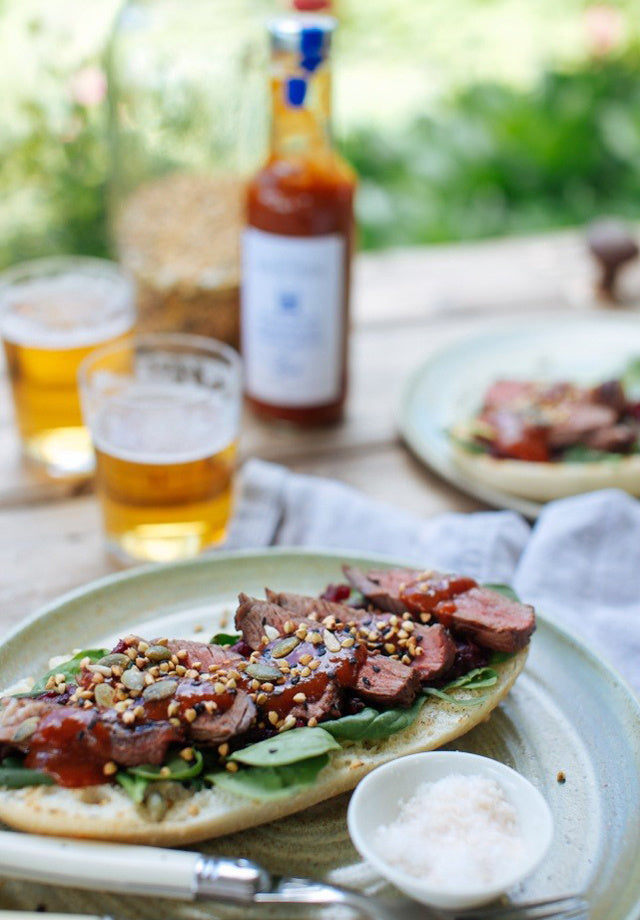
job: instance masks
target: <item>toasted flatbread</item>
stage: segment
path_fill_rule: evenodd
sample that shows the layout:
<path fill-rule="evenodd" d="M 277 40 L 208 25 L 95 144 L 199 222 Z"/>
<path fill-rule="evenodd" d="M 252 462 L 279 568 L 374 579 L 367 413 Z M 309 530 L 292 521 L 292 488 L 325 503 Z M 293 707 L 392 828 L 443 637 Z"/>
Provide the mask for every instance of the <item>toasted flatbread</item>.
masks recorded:
<path fill-rule="evenodd" d="M 493 666 L 499 676 L 496 685 L 480 691 L 468 691 L 468 695 L 483 697 L 478 705 L 462 707 L 431 697 L 427 699 L 413 724 L 384 741 L 363 743 L 347 742 L 340 751 L 332 752 L 329 764 L 320 772 L 314 785 L 296 794 L 266 802 L 233 795 L 214 786 L 193 794 L 185 790 L 160 821 L 155 822 L 117 786 L 109 784 L 73 789 L 51 786 L 33 786 L 15 790 L 0 790 L 0 820 L 13 827 L 34 833 L 156 845 L 183 845 L 238 831 L 283 817 L 354 788 L 363 776 L 378 766 L 403 755 L 435 749 L 459 737 L 486 719 L 506 695 L 524 666 L 527 654 L 527 648 Z"/>
<path fill-rule="evenodd" d="M 469 451 L 453 440 L 451 444 L 452 457 L 457 467 L 474 479 L 495 489 L 528 499 L 543 502 L 606 488 L 619 488 L 640 497 L 640 454 L 622 458 L 614 456 L 599 461 L 575 463 L 562 461 L 549 463 L 494 458 L 490 456 Z"/>

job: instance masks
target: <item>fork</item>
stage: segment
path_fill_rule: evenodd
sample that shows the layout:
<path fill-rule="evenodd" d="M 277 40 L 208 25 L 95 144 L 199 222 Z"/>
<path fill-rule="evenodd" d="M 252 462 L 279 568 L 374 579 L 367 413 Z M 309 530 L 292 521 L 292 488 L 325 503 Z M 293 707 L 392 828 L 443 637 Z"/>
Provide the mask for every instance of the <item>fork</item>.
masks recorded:
<path fill-rule="evenodd" d="M 461 911 L 444 911 L 416 903 L 400 905 L 370 897 L 356 890 L 320 883 L 315 883 L 305 879 L 283 878 L 275 881 L 270 891 L 256 892 L 253 900 L 254 904 L 289 905 L 343 906 L 356 911 L 357 915 L 375 920 L 397 920 L 401 916 L 403 920 L 589 920 L 589 903 L 578 894 L 494 907 L 486 907 Z"/>

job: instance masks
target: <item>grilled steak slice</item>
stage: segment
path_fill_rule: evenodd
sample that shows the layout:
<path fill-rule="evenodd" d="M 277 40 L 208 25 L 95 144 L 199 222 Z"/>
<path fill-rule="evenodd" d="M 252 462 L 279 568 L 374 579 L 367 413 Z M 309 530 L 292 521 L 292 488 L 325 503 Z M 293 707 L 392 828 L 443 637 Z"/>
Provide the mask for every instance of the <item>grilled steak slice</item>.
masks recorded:
<path fill-rule="evenodd" d="M 353 688 L 357 694 L 365 700 L 391 707 L 409 707 L 414 701 L 420 689 L 420 677 L 416 669 L 408 666 L 396 659 L 392 659 L 381 655 L 371 654 L 360 668 Z"/>
<path fill-rule="evenodd" d="M 238 691 L 230 708 L 223 712 L 201 713 L 190 726 L 190 734 L 193 740 L 203 745 L 213 745 L 221 743 L 232 737 L 244 734 L 254 723 L 256 716 L 256 706 L 248 694 L 242 691 Z"/>
<path fill-rule="evenodd" d="M 252 649 L 259 649 L 264 643 L 264 637 L 270 642 L 273 637 L 265 633 L 265 626 L 275 629 L 280 635 L 285 635 L 285 624 L 291 622 L 297 625 L 305 624 L 318 630 L 318 621 L 296 615 L 291 611 L 285 609 L 274 603 L 253 598 L 243 593 L 239 595 L 239 604 L 235 617 L 235 626 L 242 634 L 245 643 Z"/>
<path fill-rule="evenodd" d="M 238 662 L 244 660 L 241 655 L 227 647 L 220 646 L 180 639 L 170 639 L 167 646 L 171 654 L 176 654 L 180 651 L 185 651 L 188 655 L 180 661 L 186 668 L 193 668 L 195 663 L 200 662 L 200 670 L 203 672 L 227 669 L 236 666 Z"/>
<path fill-rule="evenodd" d="M 352 566 L 344 565 L 343 571 L 348 581 L 368 599 L 377 609 L 399 614 L 408 609 L 400 597 L 401 590 L 407 582 L 414 580 L 420 573 L 410 569 L 401 569 L 375 570 L 365 573 Z"/>
<path fill-rule="evenodd" d="M 433 571 L 421 572 L 417 570 L 405 569 L 374 570 L 365 574 L 352 567 L 344 567 L 345 574 L 351 583 L 355 586 L 379 609 L 398 614 L 405 612 L 429 614 L 441 600 L 447 600 L 477 585 L 476 580 L 462 576 L 449 575 Z M 419 603 L 412 603 L 415 594 L 419 595 Z"/>
<path fill-rule="evenodd" d="M 297 703 L 290 709 L 289 714 L 306 725 L 311 718 L 319 722 L 325 719 L 339 718 L 342 714 L 342 694 L 335 682 L 329 682 L 319 698 L 306 700 L 302 703 Z"/>
<path fill-rule="evenodd" d="M 585 437 L 601 429 L 611 428 L 617 421 L 617 412 L 608 406 L 584 402 L 566 405 L 566 417 L 550 426 L 548 433 L 548 443 L 552 449 L 564 448 L 584 442 Z"/>
<path fill-rule="evenodd" d="M 590 397 L 591 401 L 597 404 L 608 406 L 614 410 L 618 416 L 622 415 L 628 407 L 627 399 L 623 388 L 620 381 L 613 379 L 602 383 L 591 390 Z"/>
<path fill-rule="evenodd" d="M 321 621 L 328 617 L 334 617 L 336 621 L 344 623 L 354 623 L 358 613 L 363 611 L 357 611 L 347 605 L 334 602 L 288 592 L 276 593 L 266 588 L 266 595 L 268 600 L 302 617 L 316 618 Z"/>
<path fill-rule="evenodd" d="M 134 766 L 142 764 L 151 764 L 158 765 L 164 763 L 169 745 L 184 740 L 184 731 L 165 721 L 149 721 L 127 727 L 118 719 L 113 711 L 109 711 L 98 718 L 87 735 L 87 746 L 103 753 L 106 760 L 112 760 L 122 766 Z M 102 738 L 96 727 L 98 723 L 108 730 L 108 741 Z"/>
<path fill-rule="evenodd" d="M 456 644 L 446 628 L 442 624 L 437 623 L 429 626 L 416 626 L 412 634 L 416 638 L 418 649 L 422 649 L 412 661 L 412 666 L 418 673 L 423 684 L 440 678 L 446 674 L 453 664 L 456 656 Z"/>
<path fill-rule="evenodd" d="M 636 442 L 638 434 L 632 425 L 621 423 L 588 434 L 583 440 L 584 444 L 591 449 L 600 450 L 615 453 L 626 453 L 633 447 Z"/>
<path fill-rule="evenodd" d="M 470 637 L 483 646 L 491 649 L 508 652 L 515 652 L 525 647 L 535 628 L 535 617 L 533 607 L 512 600 L 490 589 L 478 587 L 457 596 L 452 601 L 440 603 L 433 614 L 441 622 Z"/>

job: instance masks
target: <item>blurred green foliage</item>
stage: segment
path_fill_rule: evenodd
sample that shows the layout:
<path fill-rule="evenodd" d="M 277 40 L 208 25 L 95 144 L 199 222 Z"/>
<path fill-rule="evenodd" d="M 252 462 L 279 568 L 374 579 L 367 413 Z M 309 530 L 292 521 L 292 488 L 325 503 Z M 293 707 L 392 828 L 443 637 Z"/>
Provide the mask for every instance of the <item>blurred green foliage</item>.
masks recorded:
<path fill-rule="evenodd" d="M 570 70 L 550 70 L 531 90 L 521 91 L 498 84 L 475 84 L 452 95 L 436 114 L 420 117 L 403 133 L 361 130 L 347 138 L 342 149 L 358 170 L 361 182 L 359 206 L 361 241 L 365 248 L 469 239 L 583 223 L 601 213 L 640 217 L 640 48 L 631 48 L 623 55 L 588 61 Z"/>
<path fill-rule="evenodd" d="M 361 176 L 358 209 L 361 245 L 366 248 L 429 243 L 535 231 L 583 223 L 602 213 L 640 217 L 640 47 L 630 46 L 627 50 L 588 58 L 549 70 L 528 88 L 497 82 L 471 83 L 453 90 L 401 128 L 399 121 L 352 129 L 342 140 L 342 148 Z M 106 200 L 109 165 L 104 102 L 84 104 L 67 90 L 55 96 L 32 94 L 18 102 L 10 130 L 1 139 L 0 196 L 3 200 L 0 267 L 25 258 L 59 252 L 108 255 Z M 67 87 L 68 71 L 56 63 L 45 75 L 50 85 Z M 91 57 L 83 64 L 91 70 Z"/>

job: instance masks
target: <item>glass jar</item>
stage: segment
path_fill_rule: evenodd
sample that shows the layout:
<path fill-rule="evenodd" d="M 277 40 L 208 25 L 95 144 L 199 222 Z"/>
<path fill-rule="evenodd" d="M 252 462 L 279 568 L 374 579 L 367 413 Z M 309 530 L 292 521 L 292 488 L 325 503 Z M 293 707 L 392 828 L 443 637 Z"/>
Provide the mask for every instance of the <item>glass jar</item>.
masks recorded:
<path fill-rule="evenodd" d="M 140 328 L 153 331 L 186 331 L 213 336 L 237 345 L 239 333 L 240 232 L 243 220 L 244 180 L 260 160 L 264 147 L 266 108 L 260 75 L 263 23 L 271 4 L 265 0 L 128 0 L 116 21 L 109 52 L 110 131 L 112 158 L 110 193 L 110 225 L 116 252 L 137 283 Z"/>

